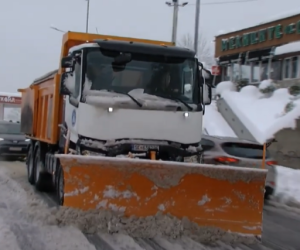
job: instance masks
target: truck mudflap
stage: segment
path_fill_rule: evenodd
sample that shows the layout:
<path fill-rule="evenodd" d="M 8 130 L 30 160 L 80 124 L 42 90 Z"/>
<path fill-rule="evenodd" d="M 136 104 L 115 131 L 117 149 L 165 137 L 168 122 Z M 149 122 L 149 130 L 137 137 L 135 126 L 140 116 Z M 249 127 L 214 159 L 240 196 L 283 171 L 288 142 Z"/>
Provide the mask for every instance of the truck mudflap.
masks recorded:
<path fill-rule="evenodd" d="M 267 170 L 199 164 L 147 160 L 93 156 L 62 155 L 57 154 L 64 172 L 64 206 L 85 210 L 104 209 L 122 213 L 126 216 L 145 217 L 155 215 L 159 212 L 173 216 L 180 220 L 187 218 L 200 226 L 215 227 L 228 231 L 249 235 L 262 236 L 262 218 L 265 184 Z"/>

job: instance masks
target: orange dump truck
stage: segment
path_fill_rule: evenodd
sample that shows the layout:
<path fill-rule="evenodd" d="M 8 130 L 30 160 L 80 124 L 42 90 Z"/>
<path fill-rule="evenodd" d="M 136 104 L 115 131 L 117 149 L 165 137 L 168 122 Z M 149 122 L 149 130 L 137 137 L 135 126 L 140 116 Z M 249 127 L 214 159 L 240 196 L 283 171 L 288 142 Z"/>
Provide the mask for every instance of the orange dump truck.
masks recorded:
<path fill-rule="evenodd" d="M 104 209 L 116 211 L 126 216 L 144 217 L 154 215 L 159 211 L 170 214 L 179 219 L 185 217 L 201 226 L 211 226 L 244 234 L 261 235 L 264 188 L 266 174 L 265 170 L 199 164 L 201 153 L 202 120 L 205 108 L 211 101 L 211 76 L 202 73 L 204 67 L 197 59 L 194 52 L 184 48 L 175 47 L 172 43 L 148 40 L 69 32 L 64 35 L 59 68 L 35 80 L 28 88 L 19 90 L 22 94 L 21 129 L 31 141 L 27 156 L 28 181 L 40 191 L 56 191 L 58 204 L 86 210 L 93 209 Z"/>

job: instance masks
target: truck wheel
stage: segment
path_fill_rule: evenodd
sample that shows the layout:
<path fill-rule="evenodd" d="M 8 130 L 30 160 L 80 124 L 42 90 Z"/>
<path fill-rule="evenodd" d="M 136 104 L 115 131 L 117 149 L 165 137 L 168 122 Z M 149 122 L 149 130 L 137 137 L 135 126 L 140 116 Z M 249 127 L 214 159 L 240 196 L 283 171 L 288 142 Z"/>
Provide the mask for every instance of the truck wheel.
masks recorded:
<path fill-rule="evenodd" d="M 274 193 L 274 189 L 272 187 L 266 186 L 265 189 L 264 199 L 266 200 L 270 200 L 270 198 L 273 194 Z"/>
<path fill-rule="evenodd" d="M 61 166 L 59 164 L 58 171 L 56 185 L 56 197 L 58 205 L 63 206 L 64 202 L 64 179 L 63 170 Z"/>
<path fill-rule="evenodd" d="M 35 178 L 34 173 L 35 175 L 34 168 L 34 160 L 32 152 L 32 147 L 29 148 L 26 164 L 27 168 L 27 170 L 28 182 L 32 185 L 36 184 L 35 183 Z"/>
<path fill-rule="evenodd" d="M 40 149 L 39 146 L 35 152 L 34 163 L 34 176 L 35 186 L 38 191 L 44 192 L 48 192 L 52 190 L 52 175 L 48 173 L 44 170 L 42 161 L 40 159 Z"/>

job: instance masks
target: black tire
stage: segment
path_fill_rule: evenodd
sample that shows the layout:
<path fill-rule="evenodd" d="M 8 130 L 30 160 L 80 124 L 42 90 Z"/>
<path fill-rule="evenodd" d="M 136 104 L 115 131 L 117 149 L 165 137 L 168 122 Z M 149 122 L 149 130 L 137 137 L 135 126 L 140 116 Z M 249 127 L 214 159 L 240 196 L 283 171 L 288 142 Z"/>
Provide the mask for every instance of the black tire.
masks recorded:
<path fill-rule="evenodd" d="M 62 167 L 58 164 L 57 174 L 56 189 L 56 200 L 58 205 L 63 206 L 64 202 L 64 175 Z"/>
<path fill-rule="evenodd" d="M 31 185 L 35 185 L 35 179 L 34 172 L 35 174 L 34 163 L 34 158 L 32 153 L 32 149 L 30 146 L 28 153 L 27 159 L 26 161 L 27 171 L 28 181 Z"/>
<path fill-rule="evenodd" d="M 270 198 L 273 194 L 274 190 L 272 187 L 266 186 L 265 189 L 264 199 L 266 200 L 270 200 Z"/>
<path fill-rule="evenodd" d="M 35 149 L 34 160 L 34 176 L 35 186 L 38 191 L 45 192 L 50 192 L 53 190 L 52 179 L 52 175 L 46 172 L 44 169 L 43 163 L 40 158 L 40 149 L 38 146 L 36 150 Z"/>

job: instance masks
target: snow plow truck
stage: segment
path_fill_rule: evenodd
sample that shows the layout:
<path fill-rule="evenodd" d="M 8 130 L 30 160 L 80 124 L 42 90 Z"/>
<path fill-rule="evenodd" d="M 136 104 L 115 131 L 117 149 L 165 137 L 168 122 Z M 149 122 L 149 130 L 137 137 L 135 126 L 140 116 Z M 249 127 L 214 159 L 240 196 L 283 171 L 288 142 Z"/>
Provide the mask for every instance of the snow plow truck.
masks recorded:
<path fill-rule="evenodd" d="M 195 52 L 185 48 L 180 48 L 169 42 L 72 32 L 63 35 L 59 69 L 38 78 L 27 88 L 18 90 L 22 93 L 21 129 L 31 141 L 27 156 L 28 181 L 40 191 L 46 192 L 55 190 L 58 204 L 83 210 L 102 209 L 120 212 L 125 216 L 145 217 L 154 215 L 158 212 L 171 215 L 179 219 L 187 218 L 200 226 L 216 227 L 228 231 L 258 236 L 262 233 L 262 216 L 266 170 L 200 164 L 202 125 L 205 108 L 211 101 L 211 76 L 195 56 Z"/>

